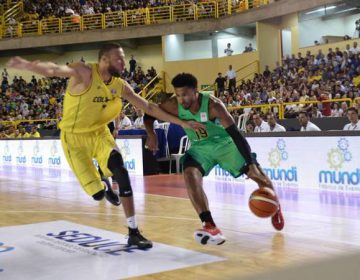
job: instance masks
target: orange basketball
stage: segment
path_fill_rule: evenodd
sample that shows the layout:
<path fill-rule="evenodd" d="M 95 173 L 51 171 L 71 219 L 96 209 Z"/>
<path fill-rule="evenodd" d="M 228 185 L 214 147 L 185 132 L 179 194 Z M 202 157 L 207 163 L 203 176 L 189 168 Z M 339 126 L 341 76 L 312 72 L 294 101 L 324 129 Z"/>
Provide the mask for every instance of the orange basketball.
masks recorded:
<path fill-rule="evenodd" d="M 270 217 L 274 215 L 278 209 L 279 205 L 275 192 L 271 189 L 267 187 L 261 187 L 253 192 L 250 197 L 249 200 L 249 207 L 252 212 L 257 216 L 262 218 L 266 218 Z"/>

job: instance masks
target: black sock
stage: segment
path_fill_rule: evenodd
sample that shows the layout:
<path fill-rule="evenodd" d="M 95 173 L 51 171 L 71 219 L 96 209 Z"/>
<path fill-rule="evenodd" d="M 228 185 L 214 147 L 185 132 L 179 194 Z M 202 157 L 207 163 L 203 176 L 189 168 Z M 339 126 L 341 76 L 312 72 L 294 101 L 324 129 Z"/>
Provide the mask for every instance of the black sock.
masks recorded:
<path fill-rule="evenodd" d="M 138 232 L 138 228 L 133 229 L 129 227 L 128 226 L 129 231 L 129 235 L 133 234 L 137 234 Z"/>
<path fill-rule="evenodd" d="M 209 223 L 214 226 L 216 226 L 211 215 L 211 212 L 210 211 L 206 211 L 201 213 L 200 214 L 199 216 L 202 222 Z"/>

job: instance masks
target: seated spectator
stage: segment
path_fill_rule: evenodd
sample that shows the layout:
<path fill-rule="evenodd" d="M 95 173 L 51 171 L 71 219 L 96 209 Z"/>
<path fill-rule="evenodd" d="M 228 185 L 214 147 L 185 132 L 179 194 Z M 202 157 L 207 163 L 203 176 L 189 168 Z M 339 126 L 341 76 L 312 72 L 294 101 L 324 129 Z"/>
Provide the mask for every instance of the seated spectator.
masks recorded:
<path fill-rule="evenodd" d="M 310 112 L 311 118 L 321 118 L 323 117 L 322 113 L 318 110 L 317 106 L 312 106 L 311 109 L 311 114 Z"/>
<path fill-rule="evenodd" d="M 132 124 L 130 119 L 126 116 L 124 112 L 121 112 L 120 117 L 120 128 L 122 129 L 126 129 L 131 128 Z"/>
<path fill-rule="evenodd" d="M 138 129 L 141 128 L 141 129 L 144 128 L 144 120 L 143 122 L 144 112 L 142 110 L 138 109 L 136 109 L 137 118 L 135 119 L 133 127 L 138 128 Z"/>
<path fill-rule="evenodd" d="M 313 123 L 309 121 L 309 116 L 307 112 L 300 112 L 298 118 L 300 125 L 301 126 L 300 131 L 321 131 L 321 129 Z"/>
<path fill-rule="evenodd" d="M 262 119 L 259 113 L 255 113 L 252 117 L 252 119 L 254 122 L 256 126 L 255 125 L 254 131 L 255 133 L 262 132 L 270 132 L 270 128 L 268 124 Z"/>
<path fill-rule="evenodd" d="M 358 47 L 358 43 L 355 41 L 353 42 L 353 46 L 354 47 L 350 48 L 350 52 L 355 55 L 360 53 L 360 47 Z"/>
<path fill-rule="evenodd" d="M 331 111 L 331 117 L 342 117 L 343 115 L 343 110 L 341 109 L 339 104 L 338 103 L 334 103 L 333 106 L 332 110 Z"/>
<path fill-rule="evenodd" d="M 252 121 L 248 121 L 246 124 L 246 133 L 252 133 L 254 132 L 254 128 L 255 126 L 253 122 Z"/>
<path fill-rule="evenodd" d="M 283 126 L 277 123 L 275 117 L 273 113 L 269 113 L 267 116 L 267 122 L 269 126 L 269 132 L 284 132 L 287 130 Z"/>
<path fill-rule="evenodd" d="M 19 138 L 28 138 L 31 136 L 28 132 L 27 134 L 25 127 L 21 126 L 19 126 Z"/>
<path fill-rule="evenodd" d="M 343 129 L 344 130 L 355 130 L 359 131 L 360 129 L 360 122 L 357 110 L 353 107 L 350 107 L 347 111 L 347 116 L 350 122 L 350 123 L 345 125 Z"/>
<path fill-rule="evenodd" d="M 31 127 L 30 139 L 31 138 L 40 138 L 41 136 L 39 132 L 38 131 L 38 127 L 34 125 L 34 126 Z"/>

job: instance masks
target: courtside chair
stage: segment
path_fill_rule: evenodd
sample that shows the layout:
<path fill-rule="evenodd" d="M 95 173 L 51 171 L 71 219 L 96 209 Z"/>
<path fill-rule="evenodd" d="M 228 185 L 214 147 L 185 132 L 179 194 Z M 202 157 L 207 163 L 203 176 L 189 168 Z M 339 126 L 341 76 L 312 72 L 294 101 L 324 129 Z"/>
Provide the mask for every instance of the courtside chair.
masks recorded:
<path fill-rule="evenodd" d="M 174 154 L 170 154 L 169 170 L 169 174 L 171 174 L 172 166 L 172 161 L 175 160 L 176 164 L 176 173 L 180 173 L 180 159 L 184 154 L 190 147 L 190 142 L 188 138 L 188 136 L 184 135 L 186 136 L 182 136 L 182 137 L 180 140 L 179 150 L 178 153 Z"/>

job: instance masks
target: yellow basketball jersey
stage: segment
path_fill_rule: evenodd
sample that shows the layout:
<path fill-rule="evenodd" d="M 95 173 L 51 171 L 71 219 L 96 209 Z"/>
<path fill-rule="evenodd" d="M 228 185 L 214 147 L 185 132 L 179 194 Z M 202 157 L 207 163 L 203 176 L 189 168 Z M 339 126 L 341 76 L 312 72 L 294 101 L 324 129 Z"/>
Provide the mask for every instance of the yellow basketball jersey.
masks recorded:
<path fill-rule="evenodd" d="M 102 127 L 114 119 L 120 113 L 122 106 L 121 96 L 124 90 L 124 81 L 120 78 L 113 77 L 109 84 L 105 84 L 98 73 L 98 63 L 93 63 L 88 65 L 90 65 L 92 69 L 92 79 L 90 87 L 79 95 L 72 95 L 68 87 L 64 96 L 63 110 L 63 117 L 59 126 L 61 130 L 74 133 L 81 133 L 94 131 Z"/>

